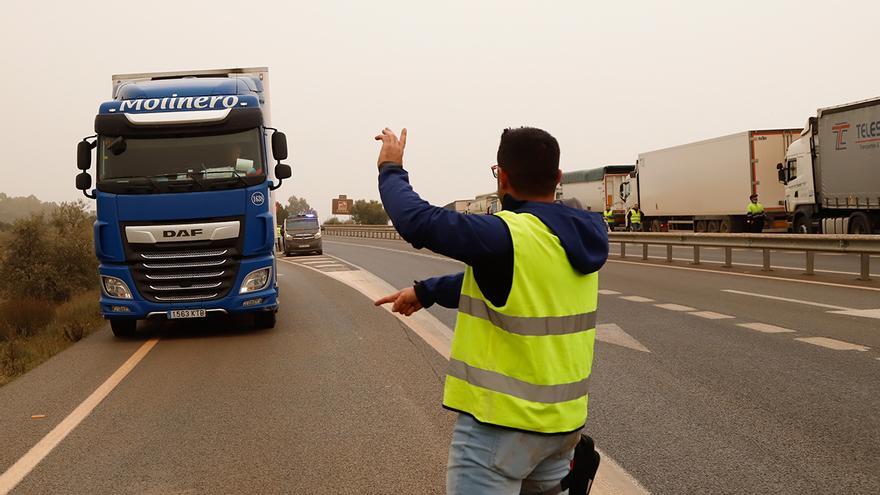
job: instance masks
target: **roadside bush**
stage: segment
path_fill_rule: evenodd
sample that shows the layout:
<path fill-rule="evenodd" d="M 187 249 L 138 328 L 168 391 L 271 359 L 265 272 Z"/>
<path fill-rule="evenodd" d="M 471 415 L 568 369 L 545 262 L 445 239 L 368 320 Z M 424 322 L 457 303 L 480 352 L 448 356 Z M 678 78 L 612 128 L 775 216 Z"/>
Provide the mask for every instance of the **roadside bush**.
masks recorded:
<path fill-rule="evenodd" d="M 98 302 L 99 296 L 98 291 L 89 291 L 74 296 L 57 309 L 54 319 L 47 329 L 49 333 L 61 336 L 71 342 L 77 342 L 98 328 L 103 324 L 103 319 L 100 315 Z"/>
<path fill-rule="evenodd" d="M 22 300 L 8 300 L 0 304 L 0 323 L 5 329 L 5 340 L 11 340 L 17 337 L 28 337 L 34 335 L 46 327 L 53 318 L 53 303 L 37 299 L 24 299 Z"/>
<path fill-rule="evenodd" d="M 80 201 L 73 203 L 62 203 L 47 217 L 41 214 L 16 221 L 12 228 L 10 237 L 4 247 L 0 269 L 0 289 L 8 299 L 21 300 L 28 298 L 46 299 L 58 302 L 66 300 L 73 294 L 81 290 L 94 288 L 97 284 L 97 262 L 93 254 L 92 227 L 94 219 L 85 209 L 85 203 Z"/>

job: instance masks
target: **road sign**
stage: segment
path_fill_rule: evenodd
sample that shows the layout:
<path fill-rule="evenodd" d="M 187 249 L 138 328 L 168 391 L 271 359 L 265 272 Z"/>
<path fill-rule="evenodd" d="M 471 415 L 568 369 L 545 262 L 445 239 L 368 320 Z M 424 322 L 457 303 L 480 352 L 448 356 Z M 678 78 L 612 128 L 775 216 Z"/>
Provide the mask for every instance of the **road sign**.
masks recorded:
<path fill-rule="evenodd" d="M 347 199 L 347 195 L 341 195 L 337 198 L 332 200 L 332 215 L 351 215 L 353 207 L 353 199 Z"/>

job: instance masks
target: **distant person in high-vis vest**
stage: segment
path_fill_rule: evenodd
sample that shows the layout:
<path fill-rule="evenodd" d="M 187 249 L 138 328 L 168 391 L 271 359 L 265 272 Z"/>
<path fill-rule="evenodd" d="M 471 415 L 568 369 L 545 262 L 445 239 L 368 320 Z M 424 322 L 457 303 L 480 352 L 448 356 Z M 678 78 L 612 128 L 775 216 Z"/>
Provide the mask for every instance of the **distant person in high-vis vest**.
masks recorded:
<path fill-rule="evenodd" d="M 763 205 L 758 202 L 758 195 L 753 193 L 750 197 L 750 202 L 747 207 L 747 224 L 750 226 L 749 231 L 753 233 L 761 233 L 763 230 L 765 219 L 765 211 Z"/>
<path fill-rule="evenodd" d="M 637 203 L 627 212 L 627 224 L 630 231 L 641 231 L 642 213 Z"/>
<path fill-rule="evenodd" d="M 613 212 L 611 206 L 607 206 L 603 214 L 607 225 L 608 232 L 611 232 L 613 229 L 613 227 L 616 223 Z"/>
<path fill-rule="evenodd" d="M 417 248 L 426 248 L 467 264 L 463 273 L 428 279 L 376 301 L 377 305 L 393 303 L 391 310 L 408 316 L 435 303 L 458 310 L 444 392 L 443 407 L 458 413 L 450 447 L 447 470 L 447 494 L 472 494 L 559 493 L 560 480 L 568 474 L 574 449 L 586 422 L 596 320 L 598 272 L 608 257 L 608 239 L 602 215 L 553 202 L 560 178 L 558 141 L 547 132 L 534 128 L 514 128 L 503 131 L 494 167 L 502 209 L 493 215 L 465 215 L 428 204 L 413 191 L 402 163 L 407 130 L 399 138 L 387 127 L 376 139 L 383 141 L 379 157 L 379 190 L 385 208 L 401 236 Z"/>

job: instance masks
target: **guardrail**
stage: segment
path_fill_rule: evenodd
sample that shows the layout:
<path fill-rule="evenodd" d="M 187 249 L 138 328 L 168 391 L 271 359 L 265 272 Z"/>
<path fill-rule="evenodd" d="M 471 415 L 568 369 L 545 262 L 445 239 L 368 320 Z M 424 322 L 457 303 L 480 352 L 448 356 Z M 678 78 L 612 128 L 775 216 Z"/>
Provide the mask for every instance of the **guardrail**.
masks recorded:
<path fill-rule="evenodd" d="M 805 256 L 805 275 L 815 275 L 815 252 L 859 254 L 860 258 L 860 280 L 866 281 L 870 280 L 870 255 L 880 255 L 880 237 L 868 235 L 779 234 L 734 234 L 611 232 L 609 236 L 609 243 L 620 243 L 620 257 L 626 258 L 626 244 L 636 244 L 642 247 L 641 259 L 647 260 L 649 246 L 666 246 L 666 262 L 673 262 L 672 250 L 676 246 L 693 248 L 692 264 L 699 265 L 701 248 L 722 248 L 724 252 L 724 260 L 721 267 L 733 267 L 733 249 L 746 249 L 761 250 L 763 254 L 762 271 L 772 271 L 771 251 L 782 251 L 803 252 Z M 324 234 L 341 236 L 384 239 L 401 239 L 393 226 L 336 225 L 324 227 Z"/>

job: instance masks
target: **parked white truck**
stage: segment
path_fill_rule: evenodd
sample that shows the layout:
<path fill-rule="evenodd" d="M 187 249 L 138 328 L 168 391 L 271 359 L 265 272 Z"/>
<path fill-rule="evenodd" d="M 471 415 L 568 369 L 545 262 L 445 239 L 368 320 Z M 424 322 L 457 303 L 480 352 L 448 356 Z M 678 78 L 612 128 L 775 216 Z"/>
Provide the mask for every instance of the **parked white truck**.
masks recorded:
<path fill-rule="evenodd" d="M 799 233 L 842 233 L 863 234 L 880 233 L 880 97 L 868 100 L 817 110 L 816 117 L 810 117 L 801 137 L 789 146 L 784 163 L 778 164 L 778 180 L 785 186 L 785 205 L 791 219 L 792 230 Z"/>
<path fill-rule="evenodd" d="M 622 225 L 625 221 L 626 204 L 619 194 L 621 184 L 628 179 L 630 175 L 635 169 L 635 165 L 609 165 L 595 169 L 564 172 L 562 175 L 558 199 L 578 199 L 584 209 L 600 213 L 604 212 L 605 208 L 610 205 L 615 215 L 616 222 Z"/>
<path fill-rule="evenodd" d="M 698 232 L 739 232 L 743 230 L 750 194 L 757 193 L 767 215 L 766 230 L 786 231 L 785 188 L 778 182 L 777 165 L 784 156 L 789 145 L 800 133 L 802 129 L 778 129 L 774 130 L 750 130 L 726 136 L 639 154 L 636 169 L 620 186 L 619 193 L 628 210 L 637 204 L 643 213 L 642 228 L 649 231 L 690 230 Z"/>

